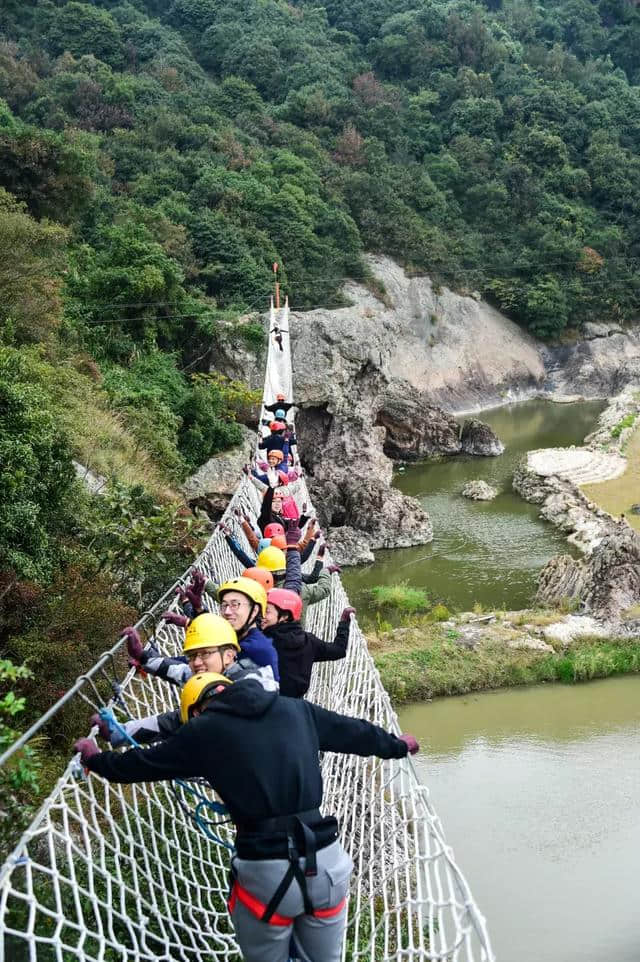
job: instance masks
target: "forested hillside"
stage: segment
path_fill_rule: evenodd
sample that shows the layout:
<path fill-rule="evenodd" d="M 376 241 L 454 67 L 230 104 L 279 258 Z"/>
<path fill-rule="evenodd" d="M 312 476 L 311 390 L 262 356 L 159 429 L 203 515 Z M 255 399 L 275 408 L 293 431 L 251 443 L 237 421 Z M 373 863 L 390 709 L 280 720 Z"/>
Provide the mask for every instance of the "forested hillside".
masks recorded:
<path fill-rule="evenodd" d="M 261 347 L 261 328 L 235 322 L 240 314 L 266 306 L 276 260 L 297 308 L 338 305 L 344 276 L 367 280 L 362 252 L 384 252 L 460 291 L 478 291 L 536 334 L 549 338 L 590 319 L 635 318 L 640 296 L 640 8 L 630 0 L 486 0 L 330 0 L 325 4 L 263 0 L 147 0 L 82 2 L 3 0 L 0 12 L 0 651 L 17 662 L 52 663 L 46 684 L 31 685 L 32 706 L 44 708 L 128 618 L 188 560 L 201 535 L 172 499 L 173 486 L 212 453 L 233 443 L 252 399 L 244 389 L 208 372 L 220 338 Z M 106 498 L 89 498 L 74 479 L 72 456 L 116 480 Z"/>

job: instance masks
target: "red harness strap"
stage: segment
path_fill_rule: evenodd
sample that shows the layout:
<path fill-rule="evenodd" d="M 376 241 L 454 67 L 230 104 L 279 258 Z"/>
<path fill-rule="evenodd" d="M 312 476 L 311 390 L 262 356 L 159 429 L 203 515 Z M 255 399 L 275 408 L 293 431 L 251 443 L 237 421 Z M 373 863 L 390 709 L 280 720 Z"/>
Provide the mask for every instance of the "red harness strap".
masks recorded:
<path fill-rule="evenodd" d="M 232 913 L 238 900 L 258 918 L 262 919 L 266 909 L 267 905 L 258 899 L 236 881 L 233 885 L 228 903 L 229 912 Z M 346 896 L 335 906 L 324 909 L 315 909 L 311 914 L 317 918 L 330 918 L 342 911 L 346 901 Z M 293 924 L 294 918 L 281 915 L 273 912 L 267 924 L 281 926 L 288 926 Z"/>

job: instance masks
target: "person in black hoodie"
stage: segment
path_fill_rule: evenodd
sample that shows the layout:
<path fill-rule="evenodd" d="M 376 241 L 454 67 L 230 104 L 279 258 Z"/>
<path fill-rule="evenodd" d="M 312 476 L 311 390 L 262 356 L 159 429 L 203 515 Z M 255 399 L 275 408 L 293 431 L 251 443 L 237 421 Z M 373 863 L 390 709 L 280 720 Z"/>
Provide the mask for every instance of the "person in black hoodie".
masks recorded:
<path fill-rule="evenodd" d="M 182 690 L 181 713 L 184 723 L 175 735 L 149 749 L 134 748 L 124 752 L 100 752 L 92 738 L 80 739 L 74 746 L 87 770 L 116 783 L 154 782 L 179 778 L 204 777 L 221 797 L 236 827 L 236 852 L 232 860 L 233 885 L 228 907 L 245 962 L 285 962 L 289 957 L 289 942 L 293 934 L 301 957 L 314 962 L 340 962 L 346 917 L 345 902 L 353 863 L 339 842 L 336 818 L 320 814 L 323 786 L 318 754 L 322 751 L 400 759 L 420 749 L 413 735 L 397 736 L 367 721 L 329 711 L 304 700 L 288 698 L 266 690 L 254 679 L 233 683 L 222 675 L 211 673 L 192 676 Z"/>
<path fill-rule="evenodd" d="M 310 632 L 305 631 L 300 621 L 303 606 L 302 599 L 296 592 L 282 588 L 274 588 L 267 592 L 267 608 L 261 624 L 262 631 L 271 639 L 278 655 L 281 694 L 296 698 L 304 697 L 309 688 L 313 664 L 317 661 L 330 661 L 342 659 L 346 656 L 349 637 L 351 615 L 355 613 L 355 609 L 349 606 L 343 610 L 333 643 L 326 642 Z"/>

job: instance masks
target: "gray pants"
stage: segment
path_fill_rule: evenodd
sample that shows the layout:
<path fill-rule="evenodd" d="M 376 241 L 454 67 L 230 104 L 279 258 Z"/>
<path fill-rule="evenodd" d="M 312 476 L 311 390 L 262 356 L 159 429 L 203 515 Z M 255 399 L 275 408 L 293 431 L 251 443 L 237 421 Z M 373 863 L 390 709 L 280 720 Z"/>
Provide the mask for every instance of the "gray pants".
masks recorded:
<path fill-rule="evenodd" d="M 257 914 L 236 898 L 231 914 L 236 936 L 245 962 L 286 962 L 290 958 L 289 947 L 292 933 L 295 939 L 296 957 L 305 962 L 340 962 L 343 936 L 346 919 L 346 906 L 338 914 L 323 918 L 305 914 L 303 898 L 298 882 L 294 878 L 276 911 L 277 915 L 292 918 L 291 924 L 274 924 L 261 921 Z M 317 852 L 317 875 L 306 879 L 308 895 L 315 910 L 329 909 L 339 904 L 347 894 L 353 863 L 338 841 Z M 234 857 L 233 866 L 239 885 L 262 903 L 267 905 L 289 867 L 289 861 L 282 859 L 253 861 Z M 304 872 L 306 859 L 301 858 L 298 862 Z"/>

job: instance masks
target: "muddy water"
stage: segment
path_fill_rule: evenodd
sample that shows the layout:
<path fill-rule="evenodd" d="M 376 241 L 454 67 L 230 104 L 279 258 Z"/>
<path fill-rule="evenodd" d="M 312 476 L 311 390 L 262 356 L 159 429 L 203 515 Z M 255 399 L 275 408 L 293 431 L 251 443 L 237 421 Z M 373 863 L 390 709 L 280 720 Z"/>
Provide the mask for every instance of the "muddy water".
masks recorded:
<path fill-rule="evenodd" d="M 496 458 L 461 456 L 437 462 L 408 465 L 405 472 L 396 476 L 397 488 L 418 498 L 430 515 L 434 531 L 433 543 L 412 548 L 376 552 L 376 562 L 369 566 L 343 569 L 343 579 L 352 602 L 367 608 L 367 589 L 377 584 L 392 584 L 405 581 L 411 586 L 426 588 L 431 596 L 458 610 L 469 610 L 476 601 L 487 607 L 525 608 L 531 601 L 540 569 L 554 554 L 570 552 L 562 532 L 539 518 L 539 507 L 526 503 L 511 488 L 512 473 L 523 454 L 534 448 L 579 444 L 594 427 L 604 403 L 600 401 L 561 405 L 538 399 L 482 412 L 477 416 L 491 425 L 506 446 L 505 454 Z M 483 479 L 499 489 L 499 496 L 492 502 L 472 502 L 459 495 L 464 483 L 471 479 Z"/>
<path fill-rule="evenodd" d="M 632 676 L 575 686 L 545 686 L 450 698 L 406 708 L 401 714 L 401 726 L 418 737 L 424 750 L 415 758 L 420 777 L 429 788 L 449 841 L 488 923 L 498 962 L 639 962 L 640 951 L 640 677 Z"/>

